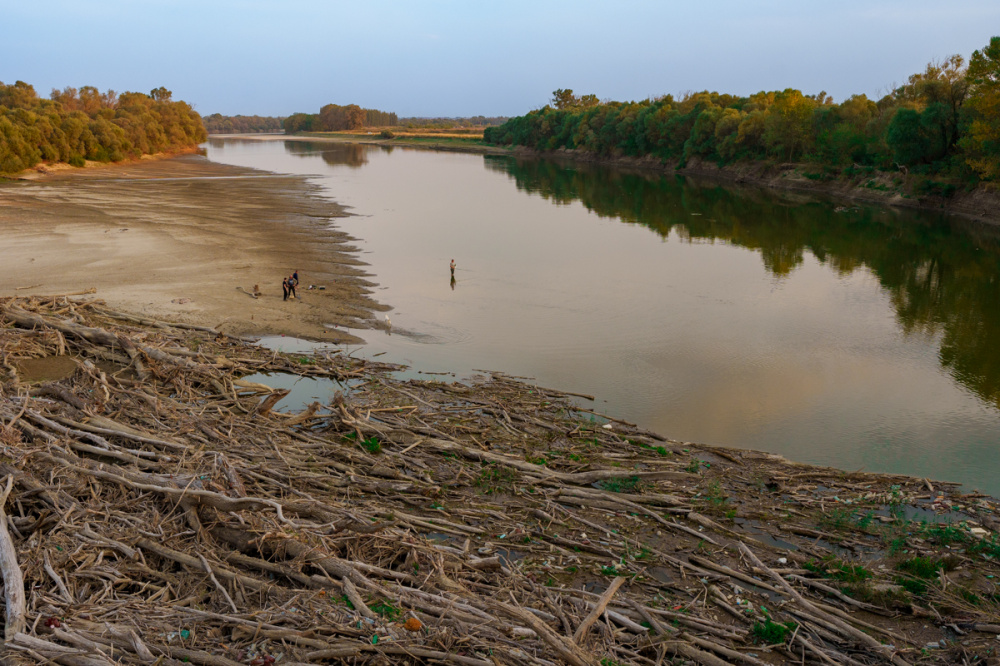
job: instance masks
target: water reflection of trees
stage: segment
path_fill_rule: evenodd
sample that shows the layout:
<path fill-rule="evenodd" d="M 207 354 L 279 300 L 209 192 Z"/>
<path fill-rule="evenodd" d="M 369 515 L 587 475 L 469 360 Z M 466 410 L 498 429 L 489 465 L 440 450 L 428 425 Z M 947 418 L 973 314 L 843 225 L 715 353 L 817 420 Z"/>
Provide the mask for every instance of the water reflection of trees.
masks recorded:
<path fill-rule="evenodd" d="M 368 163 L 368 152 L 379 147 L 359 144 L 324 142 L 295 141 L 283 140 L 286 152 L 298 156 L 305 157 L 319 155 L 326 164 L 334 166 L 347 166 L 351 168 L 360 168 Z M 223 148 L 227 145 L 260 145 L 260 139 L 231 137 L 219 138 L 210 137 L 208 141 L 209 145 L 219 148 Z"/>
<path fill-rule="evenodd" d="M 284 141 L 285 148 L 288 153 L 299 156 L 308 156 L 319 155 L 324 162 L 332 166 L 347 166 L 351 168 L 360 168 L 368 163 L 368 153 L 376 146 L 348 143 L 320 142 L 290 141 Z"/>
<path fill-rule="evenodd" d="M 940 360 L 956 380 L 991 404 L 1000 406 L 1000 231 L 919 213 L 879 211 L 863 207 L 837 213 L 835 204 L 817 202 L 797 204 L 760 189 L 728 189 L 716 185 L 700 186 L 679 178 L 632 173 L 592 166 L 569 166 L 551 161 L 486 157 L 487 168 L 509 175 L 519 188 L 562 204 L 578 201 L 598 215 L 648 227 L 663 238 L 674 231 L 679 238 L 694 242 L 724 242 L 760 251 L 765 268 L 776 276 L 786 276 L 803 262 L 806 250 L 842 276 L 866 266 L 889 294 L 902 330 L 907 333 L 921 331 L 941 335 Z"/>

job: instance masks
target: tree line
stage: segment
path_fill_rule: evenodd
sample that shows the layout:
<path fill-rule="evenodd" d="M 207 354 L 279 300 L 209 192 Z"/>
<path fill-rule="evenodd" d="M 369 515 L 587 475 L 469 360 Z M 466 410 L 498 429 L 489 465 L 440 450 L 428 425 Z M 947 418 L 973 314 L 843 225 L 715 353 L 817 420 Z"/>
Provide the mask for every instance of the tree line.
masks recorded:
<path fill-rule="evenodd" d="M 365 109 L 355 104 L 343 105 L 329 104 L 322 107 L 318 114 L 295 113 L 284 119 L 283 128 L 288 133 L 315 131 L 332 131 L 360 129 L 364 127 L 383 127 L 396 126 L 398 122 L 397 114 L 376 109 Z"/>
<path fill-rule="evenodd" d="M 147 94 L 130 91 L 118 94 L 111 90 L 101 93 L 91 86 L 53 90 L 49 99 L 40 98 L 32 86 L 22 81 L 10 85 L 0 84 L 0 173 L 15 173 L 44 161 L 69 163 L 75 166 L 83 166 L 85 160 L 109 162 L 193 146 L 205 140 L 207 135 L 200 116 L 185 101 L 172 101 L 172 92 L 161 86 Z"/>
<path fill-rule="evenodd" d="M 216 113 L 202 118 L 209 134 L 249 133 L 272 132 L 281 132 L 284 128 L 283 124 L 285 117 L 247 116 L 242 115 L 226 116 Z"/>
<path fill-rule="evenodd" d="M 399 120 L 399 126 L 410 128 L 422 128 L 445 129 L 473 127 L 486 127 L 500 125 L 507 121 L 509 117 L 488 117 L 479 115 L 470 117 L 404 117 Z"/>
<path fill-rule="evenodd" d="M 685 94 L 679 100 L 670 95 L 638 102 L 601 102 L 594 95 L 576 96 L 571 89 L 556 89 L 549 105 L 483 131 L 486 143 L 525 146 L 543 151 L 574 149 L 610 158 L 651 156 L 683 166 L 694 157 L 723 164 L 744 160 L 813 161 L 834 170 L 864 168 L 885 169 L 961 178 L 968 181 L 1000 179 L 1000 37 L 993 37 L 986 47 L 973 53 L 967 65 L 959 54 L 928 65 L 925 71 L 910 76 L 907 82 L 875 101 L 860 93 L 838 104 L 824 92 L 811 96 L 793 88 L 744 96 L 705 92 Z"/>

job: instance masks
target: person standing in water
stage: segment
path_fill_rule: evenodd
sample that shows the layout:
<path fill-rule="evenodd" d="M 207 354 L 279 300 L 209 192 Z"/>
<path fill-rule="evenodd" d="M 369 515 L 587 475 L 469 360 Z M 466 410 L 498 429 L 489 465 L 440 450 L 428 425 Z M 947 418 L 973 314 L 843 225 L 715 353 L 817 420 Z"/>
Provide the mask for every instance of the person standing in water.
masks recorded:
<path fill-rule="evenodd" d="M 456 264 L 454 259 L 451 259 L 450 266 L 451 277 L 454 279 Z"/>

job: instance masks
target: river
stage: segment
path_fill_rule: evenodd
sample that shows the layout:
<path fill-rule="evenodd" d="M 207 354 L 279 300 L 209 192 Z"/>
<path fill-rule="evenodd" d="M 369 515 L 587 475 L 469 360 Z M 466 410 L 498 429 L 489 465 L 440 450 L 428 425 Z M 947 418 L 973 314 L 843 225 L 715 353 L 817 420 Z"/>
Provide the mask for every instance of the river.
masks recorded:
<path fill-rule="evenodd" d="M 410 365 L 417 372 L 449 372 L 461 378 L 483 368 L 533 378 L 541 385 L 597 396 L 591 408 L 676 439 L 770 451 L 795 460 L 845 469 L 903 473 L 951 481 L 1000 496 L 1000 231 L 939 215 L 822 201 L 586 165 L 353 144 L 213 139 L 206 145 L 209 160 L 277 172 L 309 175 L 325 194 L 355 214 L 334 223 L 354 236 L 377 284 L 375 298 L 391 306 L 392 331 L 359 331 L 369 344 L 352 352 Z M 448 265 L 457 262 L 456 281 L 451 284 Z"/>

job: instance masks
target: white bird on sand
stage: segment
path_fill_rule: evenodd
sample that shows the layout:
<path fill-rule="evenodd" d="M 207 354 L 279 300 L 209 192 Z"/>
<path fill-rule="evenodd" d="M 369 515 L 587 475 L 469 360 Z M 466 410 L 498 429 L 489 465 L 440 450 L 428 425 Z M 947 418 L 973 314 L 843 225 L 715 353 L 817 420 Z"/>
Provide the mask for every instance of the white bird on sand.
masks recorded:
<path fill-rule="evenodd" d="M 392 323 L 388 315 L 385 315 L 385 321 L 387 328 L 391 328 Z"/>

